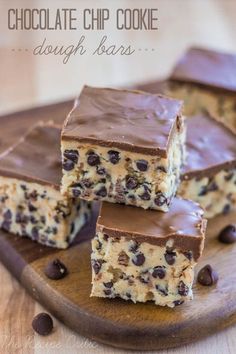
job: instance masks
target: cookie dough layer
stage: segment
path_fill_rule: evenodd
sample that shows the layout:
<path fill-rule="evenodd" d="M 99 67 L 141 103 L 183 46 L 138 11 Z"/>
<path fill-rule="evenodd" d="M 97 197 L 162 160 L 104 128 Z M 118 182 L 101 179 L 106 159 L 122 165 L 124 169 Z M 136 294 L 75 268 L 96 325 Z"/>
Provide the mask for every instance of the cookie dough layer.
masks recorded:
<path fill-rule="evenodd" d="M 0 227 L 5 231 L 22 236 L 27 236 L 33 240 L 46 245 L 59 248 L 66 248 L 71 242 L 81 228 L 86 222 L 90 215 L 90 207 L 87 202 L 73 199 L 69 200 L 61 196 L 60 192 L 52 187 L 42 185 L 28 182 L 12 178 L 0 177 Z"/>
<path fill-rule="evenodd" d="M 137 206 L 145 209 L 149 208 L 166 211 L 169 209 L 169 205 L 176 192 L 180 177 L 180 171 L 184 157 L 183 148 L 185 137 L 184 130 L 182 134 L 176 135 L 169 150 L 169 154 L 167 159 L 143 155 L 124 151 L 117 149 L 113 150 L 93 145 L 79 145 L 78 142 L 62 142 L 62 153 L 64 157 L 62 187 L 62 194 L 72 197 L 78 197 L 88 200 L 100 200 Z M 69 163 L 71 167 L 70 171 L 66 171 Z"/>
<path fill-rule="evenodd" d="M 228 128 L 235 132 L 236 132 L 236 94 L 231 93 L 227 93 L 223 91 L 211 90 L 208 88 L 200 86 L 196 84 L 190 83 L 177 83 L 171 82 L 168 86 L 166 93 L 172 97 L 179 99 L 183 99 L 185 104 L 184 107 L 184 112 L 186 116 L 190 116 L 205 112 L 207 110 L 211 115 L 215 117 L 220 121 L 224 123 Z"/>
<path fill-rule="evenodd" d="M 205 211 L 204 216 L 207 218 L 211 218 L 221 213 L 225 214 L 232 210 L 236 210 L 236 168 L 228 171 L 221 171 L 217 173 L 211 177 L 194 178 L 187 180 L 182 181 L 178 190 L 178 195 L 184 198 L 193 200 L 199 203 Z"/>
<path fill-rule="evenodd" d="M 184 160 L 184 151 L 185 135 L 184 120 L 181 114 L 182 102 L 162 96 L 149 94 L 139 91 L 104 89 L 85 87 L 64 125 L 61 144 L 63 160 L 62 194 L 72 197 L 78 197 L 88 200 L 100 200 L 137 206 L 145 209 L 150 208 L 164 211 L 168 210 L 172 198 L 175 194 L 179 182 L 180 170 Z"/>
<path fill-rule="evenodd" d="M 145 302 L 151 300 L 157 305 L 173 307 L 181 304 L 187 300 L 192 299 L 192 286 L 194 274 L 193 270 L 196 263 L 201 254 L 203 247 L 206 223 L 202 218 L 202 211 L 194 202 L 175 199 L 168 214 L 149 210 L 145 211 L 137 208 L 103 204 L 97 224 L 97 233 L 92 242 L 92 289 L 91 296 L 113 298 L 117 297 L 135 302 Z M 137 221 L 130 224 L 130 220 Z"/>

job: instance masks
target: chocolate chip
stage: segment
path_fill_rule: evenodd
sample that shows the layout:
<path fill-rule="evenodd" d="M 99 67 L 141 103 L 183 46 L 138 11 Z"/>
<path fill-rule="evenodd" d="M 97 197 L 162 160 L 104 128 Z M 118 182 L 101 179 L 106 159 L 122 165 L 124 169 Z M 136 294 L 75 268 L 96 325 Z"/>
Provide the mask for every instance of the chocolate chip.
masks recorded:
<path fill-rule="evenodd" d="M 135 266 L 140 266 L 144 264 L 145 260 L 145 258 L 144 254 L 140 252 L 141 253 L 136 254 L 132 259 L 133 264 L 137 265 Z"/>
<path fill-rule="evenodd" d="M 230 181 L 233 177 L 234 176 L 234 172 L 229 172 L 224 178 L 226 181 Z"/>
<path fill-rule="evenodd" d="M 146 201 L 151 199 L 150 193 L 146 191 L 141 195 L 139 195 L 140 199 L 145 200 L 146 200 Z"/>
<path fill-rule="evenodd" d="M 230 204 L 226 204 L 223 208 L 222 212 L 224 215 L 228 214 L 231 208 Z"/>
<path fill-rule="evenodd" d="M 30 203 L 29 202 L 28 208 L 30 212 L 34 212 L 37 211 L 37 208 L 33 205 Z"/>
<path fill-rule="evenodd" d="M 160 192 L 159 191 L 156 195 L 156 197 L 154 201 L 157 206 L 164 206 L 162 205 L 167 204 L 167 200 L 165 196 Z"/>
<path fill-rule="evenodd" d="M 53 329 L 53 321 L 50 315 L 46 313 L 41 313 L 37 315 L 36 315 L 33 320 L 32 322 L 32 326 L 35 332 L 39 334 L 40 335 L 47 335 L 51 333 Z"/>
<path fill-rule="evenodd" d="M 236 242 L 236 225 L 231 224 L 227 226 L 222 230 L 221 231 L 218 237 L 219 241 L 223 243 L 230 244 Z"/>
<path fill-rule="evenodd" d="M 123 251 L 122 250 L 119 254 L 118 259 L 118 264 L 121 265 L 128 266 L 129 260 L 129 256 Z"/>
<path fill-rule="evenodd" d="M 189 287 L 182 281 L 180 281 L 178 285 L 178 294 L 182 296 L 187 296 L 189 292 Z"/>
<path fill-rule="evenodd" d="M 118 163 L 120 159 L 120 155 L 118 151 L 112 150 L 110 150 L 109 152 L 108 150 L 109 160 L 112 164 L 116 164 Z"/>
<path fill-rule="evenodd" d="M 62 166 L 65 171 L 70 171 L 74 169 L 74 164 L 71 160 L 67 160 L 63 162 Z"/>
<path fill-rule="evenodd" d="M 31 230 L 31 234 L 33 239 L 36 240 L 38 239 L 39 235 L 39 231 L 37 227 L 35 225 Z"/>
<path fill-rule="evenodd" d="M 107 296 L 111 295 L 112 291 L 109 289 L 105 289 L 104 292 L 105 295 Z"/>
<path fill-rule="evenodd" d="M 199 193 L 198 192 L 198 196 L 205 196 L 207 193 L 207 187 L 206 186 L 202 186 Z"/>
<path fill-rule="evenodd" d="M 145 160 L 138 160 L 136 163 L 138 169 L 142 172 L 143 172 L 147 171 L 148 167 L 148 162 Z"/>
<path fill-rule="evenodd" d="M 103 238 L 106 242 L 107 241 L 109 237 L 106 233 L 105 235 L 104 233 Z"/>
<path fill-rule="evenodd" d="M 44 271 L 45 275 L 49 278 L 54 280 L 58 280 L 64 278 L 68 273 L 66 266 L 58 259 L 56 259 L 54 260 L 49 262 L 46 267 Z"/>
<path fill-rule="evenodd" d="M 163 166 L 158 166 L 157 169 L 158 170 L 162 172 L 167 173 L 167 171 L 165 167 Z"/>
<path fill-rule="evenodd" d="M 218 279 L 218 275 L 216 271 L 215 271 L 209 264 L 205 266 L 199 271 L 197 279 L 200 284 L 206 286 L 211 286 L 217 283 Z"/>
<path fill-rule="evenodd" d="M 106 173 L 106 172 L 105 168 L 102 167 L 98 168 L 98 166 L 96 171 L 98 175 L 105 175 Z"/>
<path fill-rule="evenodd" d="M 152 275 L 154 278 L 158 278 L 163 279 L 165 277 L 166 273 L 165 269 L 163 269 L 165 268 L 161 266 L 157 266 L 153 268 Z"/>
<path fill-rule="evenodd" d="M 168 290 L 163 288 L 159 285 L 157 285 L 155 286 L 158 291 L 164 296 L 167 296 L 168 294 Z"/>
<path fill-rule="evenodd" d="M 109 289 L 112 288 L 113 284 L 113 282 L 111 281 L 109 282 L 103 283 L 104 287 L 109 288 Z"/>
<path fill-rule="evenodd" d="M 192 251 L 185 251 L 187 252 L 183 252 L 184 256 L 189 260 L 191 261 L 193 257 Z"/>
<path fill-rule="evenodd" d="M 5 220 L 4 222 L 3 220 L 2 226 L 1 224 L 2 229 L 8 232 L 10 231 L 11 221 Z"/>
<path fill-rule="evenodd" d="M 136 253 L 140 245 L 139 244 L 137 241 L 131 241 L 131 245 L 129 247 L 129 251 L 133 253 Z"/>
<path fill-rule="evenodd" d="M 184 300 L 177 300 L 173 301 L 174 306 L 178 306 L 184 303 Z"/>
<path fill-rule="evenodd" d="M 107 195 L 107 190 L 105 186 L 102 186 L 96 193 L 97 196 L 102 197 L 106 197 Z"/>
<path fill-rule="evenodd" d="M 73 197 L 77 198 L 78 197 L 81 195 L 81 191 L 78 189 L 72 188 L 72 193 Z"/>
<path fill-rule="evenodd" d="M 96 153 L 92 152 L 90 153 L 89 154 L 89 155 L 87 159 L 87 163 L 91 166 L 96 166 L 100 164 L 100 158 Z"/>
<path fill-rule="evenodd" d="M 149 282 L 149 275 L 148 271 L 144 271 L 146 272 L 142 272 L 140 276 L 137 278 L 139 279 L 141 283 L 148 284 Z"/>
<path fill-rule="evenodd" d="M 176 253 L 172 251 L 169 251 L 167 250 L 164 256 L 167 263 L 167 264 L 172 265 L 176 262 L 175 261 Z"/>
<path fill-rule="evenodd" d="M 4 212 L 3 216 L 4 220 L 9 221 L 12 219 L 12 214 L 10 210 L 9 209 L 5 212 Z"/>
<path fill-rule="evenodd" d="M 98 274 L 101 268 L 102 264 L 102 260 L 98 259 L 100 260 L 94 260 L 93 258 L 92 263 L 92 267 L 96 275 L 97 274 Z"/>
<path fill-rule="evenodd" d="M 70 159 L 73 163 L 77 163 L 78 161 L 79 154 L 77 150 L 65 150 L 64 153 L 64 157 L 68 159 L 69 161 Z"/>
<path fill-rule="evenodd" d="M 127 176 L 126 179 L 126 187 L 127 189 L 131 189 L 131 190 L 136 188 L 138 186 L 138 182 L 136 178 L 131 176 Z"/>

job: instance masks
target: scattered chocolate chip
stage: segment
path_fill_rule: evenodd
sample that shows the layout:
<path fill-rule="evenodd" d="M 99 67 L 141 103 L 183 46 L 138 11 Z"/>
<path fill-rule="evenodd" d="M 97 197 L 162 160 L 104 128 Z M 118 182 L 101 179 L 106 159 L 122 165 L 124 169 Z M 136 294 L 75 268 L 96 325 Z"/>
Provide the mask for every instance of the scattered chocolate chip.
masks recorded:
<path fill-rule="evenodd" d="M 113 284 L 113 282 L 111 281 L 109 282 L 103 283 L 104 287 L 109 288 L 109 289 L 112 288 Z"/>
<path fill-rule="evenodd" d="M 157 206 L 162 206 L 167 203 L 167 200 L 165 196 L 160 192 L 159 191 L 156 195 L 156 197 L 154 201 Z"/>
<path fill-rule="evenodd" d="M 97 196 L 102 197 L 106 197 L 107 195 L 107 190 L 105 186 L 102 186 L 96 193 Z"/>
<path fill-rule="evenodd" d="M 68 159 L 69 161 L 70 159 L 73 163 L 77 163 L 78 161 L 79 154 L 77 150 L 65 150 L 64 153 L 64 157 Z"/>
<path fill-rule="evenodd" d="M 230 244 L 236 242 L 236 225 L 231 224 L 227 226 L 220 232 L 220 233 L 218 237 L 219 241 L 223 243 Z"/>
<path fill-rule="evenodd" d="M 185 251 L 187 252 L 183 252 L 184 256 L 189 260 L 191 261 L 193 257 L 192 251 Z"/>
<path fill-rule="evenodd" d="M 58 259 L 56 259 L 54 260 L 49 262 L 46 267 L 44 271 L 45 275 L 49 278 L 54 280 L 58 280 L 64 278 L 68 273 L 66 266 Z"/>
<path fill-rule="evenodd" d="M 38 239 L 39 235 L 39 231 L 37 227 L 35 225 L 31 230 L 31 234 L 33 239 L 36 240 Z"/>
<path fill-rule="evenodd" d="M 167 264 L 172 265 L 175 263 L 176 253 L 172 251 L 169 251 L 167 250 L 164 256 L 165 256 L 165 261 L 166 259 Z"/>
<path fill-rule="evenodd" d="M 126 297 L 129 299 L 131 299 L 131 294 L 130 293 L 126 293 Z"/>
<path fill-rule="evenodd" d="M 231 208 L 230 204 L 226 204 L 223 209 L 222 212 L 224 215 L 228 214 Z"/>
<path fill-rule="evenodd" d="M 2 229 L 8 232 L 10 231 L 11 221 L 5 220 L 4 222 L 3 220 L 2 226 L 1 224 Z"/>
<path fill-rule="evenodd" d="M 202 186 L 199 193 L 198 192 L 198 196 L 205 196 L 207 193 L 207 187 L 206 186 Z"/>
<path fill-rule="evenodd" d="M 12 214 L 10 210 L 9 209 L 5 212 L 4 212 L 3 216 L 4 220 L 9 221 L 12 219 Z"/>
<path fill-rule="evenodd" d="M 200 284 L 206 286 L 211 286 L 217 283 L 218 279 L 218 275 L 216 271 L 209 265 L 209 264 L 205 266 L 198 272 L 198 276 L 197 279 Z"/>
<path fill-rule="evenodd" d="M 129 260 L 129 256 L 123 251 L 122 250 L 119 254 L 118 259 L 118 264 L 121 265 L 128 266 Z"/>
<path fill-rule="evenodd" d="M 78 189 L 72 188 L 72 191 L 73 197 L 77 198 L 78 197 L 81 195 L 81 191 Z"/>
<path fill-rule="evenodd" d="M 138 160 L 136 163 L 138 169 L 142 172 L 143 172 L 147 171 L 148 167 L 148 162 L 145 160 Z"/>
<path fill-rule="evenodd" d="M 163 166 L 158 166 L 157 169 L 158 170 L 162 172 L 167 173 L 167 171 L 165 167 Z"/>
<path fill-rule="evenodd" d="M 157 290 L 162 294 L 160 295 L 167 296 L 168 294 L 168 290 L 163 288 L 159 285 L 156 285 L 156 290 Z"/>
<path fill-rule="evenodd" d="M 27 189 L 26 185 L 21 185 L 19 186 L 23 189 L 22 190 L 26 191 Z"/>
<path fill-rule="evenodd" d="M 98 166 L 96 171 L 98 175 L 105 175 L 106 173 L 106 172 L 105 168 L 102 167 L 98 168 Z"/>
<path fill-rule="evenodd" d="M 74 169 L 74 164 L 71 160 L 67 160 L 63 162 L 62 166 L 65 171 L 70 171 Z"/>
<path fill-rule="evenodd" d="M 103 238 L 106 242 L 107 241 L 109 237 L 106 233 L 105 235 L 104 233 Z"/>
<path fill-rule="evenodd" d="M 89 154 L 87 159 L 87 163 L 91 166 L 96 166 L 100 164 L 100 158 L 96 153 L 92 152 L 90 153 Z"/>
<path fill-rule="evenodd" d="M 112 164 L 116 164 L 118 163 L 120 159 L 120 155 L 118 151 L 112 150 L 110 150 L 109 152 L 108 150 L 109 160 Z"/>
<path fill-rule="evenodd" d="M 144 254 L 140 252 L 141 253 L 136 254 L 132 259 L 133 264 L 137 265 L 135 266 L 140 266 L 144 264 L 145 260 L 145 258 Z"/>
<path fill-rule="evenodd" d="M 34 212 L 37 211 L 37 208 L 33 205 L 30 203 L 29 202 L 28 208 L 30 212 Z"/>
<path fill-rule="evenodd" d="M 127 189 L 131 189 L 131 190 L 136 188 L 138 185 L 138 181 L 135 177 L 129 176 L 127 176 L 126 179 L 126 187 Z"/>
<path fill-rule="evenodd" d="M 173 301 L 174 306 L 178 306 L 184 303 L 184 300 L 177 300 Z"/>
<path fill-rule="evenodd" d="M 49 334 L 52 332 L 53 328 L 53 321 L 50 315 L 46 313 L 39 313 L 39 314 L 35 316 L 32 322 L 32 326 L 35 332 L 39 334 L 44 336 Z"/>
<path fill-rule="evenodd" d="M 139 277 L 138 277 L 141 283 L 148 284 L 149 282 L 149 275 L 148 271 L 144 271 L 146 272 L 142 272 Z"/>
<path fill-rule="evenodd" d="M 75 223 L 73 222 L 71 223 L 70 234 L 74 234 L 73 233 L 75 230 Z"/>
<path fill-rule="evenodd" d="M 227 181 L 229 181 L 233 178 L 234 172 L 231 172 L 225 176 L 224 179 Z"/>
<path fill-rule="evenodd" d="M 165 269 L 163 269 L 165 268 L 161 266 L 157 266 L 153 268 L 152 275 L 154 278 L 158 278 L 163 279 L 165 277 L 166 273 Z"/>
<path fill-rule="evenodd" d="M 102 260 L 94 260 L 93 258 L 92 263 L 92 267 L 96 275 L 97 274 L 98 274 L 101 268 L 102 264 Z"/>
<path fill-rule="evenodd" d="M 207 190 L 208 192 L 213 191 L 219 190 L 218 189 L 218 187 L 215 181 L 212 182 L 208 185 Z"/>
<path fill-rule="evenodd" d="M 141 195 L 139 195 L 140 199 L 145 200 L 146 200 L 146 201 L 151 199 L 150 193 L 146 191 Z"/>
<path fill-rule="evenodd" d="M 105 295 L 107 296 L 111 295 L 112 291 L 110 289 L 106 289 L 104 290 L 103 290 Z"/>
<path fill-rule="evenodd" d="M 189 287 L 182 281 L 180 281 L 178 285 L 178 294 L 182 296 L 187 296 L 189 292 Z"/>
<path fill-rule="evenodd" d="M 140 245 L 137 241 L 131 241 L 131 243 L 129 247 L 129 251 L 133 253 L 136 253 Z"/>

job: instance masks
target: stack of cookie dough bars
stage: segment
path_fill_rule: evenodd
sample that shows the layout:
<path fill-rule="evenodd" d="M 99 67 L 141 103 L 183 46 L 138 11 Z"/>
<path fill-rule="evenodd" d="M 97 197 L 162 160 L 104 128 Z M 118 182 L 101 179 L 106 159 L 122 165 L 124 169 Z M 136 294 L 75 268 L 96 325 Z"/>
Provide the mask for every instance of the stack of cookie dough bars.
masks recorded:
<path fill-rule="evenodd" d="M 209 111 L 212 116 L 221 121 L 236 133 L 236 55 L 222 53 L 211 50 L 196 48 L 190 48 L 180 60 L 175 67 L 168 82 L 169 87 L 165 92 L 172 97 L 184 100 L 185 106 L 184 112 L 188 117 L 205 111 Z"/>
<path fill-rule="evenodd" d="M 199 203 L 205 211 L 204 217 L 211 218 L 218 214 L 225 213 L 236 209 L 236 136 L 225 126 L 221 123 L 217 121 L 207 114 L 201 114 L 186 120 L 187 128 L 187 162 L 183 169 L 180 186 L 178 190 L 178 195 L 195 201 Z"/>
<path fill-rule="evenodd" d="M 180 170 L 183 164 L 185 135 L 184 120 L 181 113 L 182 107 L 181 101 L 158 95 L 154 95 L 139 91 L 84 87 L 80 96 L 65 122 L 62 135 L 63 176 L 62 183 L 62 194 L 66 196 L 77 197 L 87 200 L 98 200 L 137 206 L 146 209 L 150 208 L 158 210 L 167 211 L 172 199 L 176 192 L 180 177 Z"/>
<path fill-rule="evenodd" d="M 139 91 L 106 89 L 85 87 L 82 92 L 72 111 L 66 119 L 62 133 L 62 148 L 63 168 L 62 191 L 63 195 L 77 197 L 87 200 L 103 200 L 96 228 L 96 235 L 92 243 L 92 296 L 112 298 L 118 297 L 135 302 L 145 302 L 152 299 L 157 305 L 174 307 L 192 298 L 193 269 L 203 249 L 206 224 L 202 209 L 194 202 L 174 197 L 179 183 L 180 173 L 185 157 L 185 125 L 181 114 L 182 102 L 159 95 L 154 95 Z"/>
<path fill-rule="evenodd" d="M 97 233 L 92 243 L 92 259 L 93 279 L 92 296 L 113 298 L 118 297 L 135 302 L 145 302 L 151 299 L 158 305 L 174 307 L 192 298 L 192 286 L 194 274 L 193 269 L 202 252 L 204 241 L 206 225 L 206 221 L 203 217 L 203 211 L 198 205 L 191 201 L 178 198 L 174 198 L 168 213 L 115 204 L 103 203 L 97 223 Z"/>
<path fill-rule="evenodd" d="M 61 166 L 60 141 L 61 130 L 52 124 L 39 124 L 31 130 L 9 151 L 0 157 L 0 227 L 8 232 L 22 236 L 27 236 L 33 240 L 46 245 L 61 248 L 66 248 L 87 220 L 90 214 L 90 206 L 87 202 L 76 199 L 64 197 L 60 194 Z"/>

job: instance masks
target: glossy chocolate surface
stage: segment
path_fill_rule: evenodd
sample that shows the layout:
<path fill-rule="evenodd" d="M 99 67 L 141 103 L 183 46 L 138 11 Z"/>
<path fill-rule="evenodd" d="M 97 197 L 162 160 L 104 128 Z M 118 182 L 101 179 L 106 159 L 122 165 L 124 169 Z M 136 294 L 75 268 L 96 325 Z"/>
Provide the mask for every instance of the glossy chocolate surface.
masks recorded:
<path fill-rule="evenodd" d="M 165 213 L 160 211 L 144 210 L 140 208 L 129 206 L 125 206 L 117 204 L 103 203 L 100 211 L 100 215 L 97 222 L 97 229 L 102 231 L 112 237 L 123 237 L 141 242 L 146 242 L 160 246 L 165 246 L 168 240 L 174 240 L 174 247 L 178 248 L 183 251 L 192 251 L 195 259 L 199 257 L 203 246 L 202 241 L 204 237 L 206 225 L 206 221 L 202 218 L 203 212 L 199 205 L 189 200 L 178 198 L 174 198 L 169 211 Z"/>
<path fill-rule="evenodd" d="M 60 146 L 60 139 L 61 129 L 57 126 L 50 124 L 43 124 L 43 123 L 36 126 L 31 130 L 7 153 L 0 155 L 0 175 L 10 177 L 22 179 L 31 182 L 56 186 L 54 188 L 59 188 L 62 172 Z"/>
<path fill-rule="evenodd" d="M 187 129 L 187 163 L 182 174 L 182 179 L 187 179 L 197 177 L 211 176 L 223 169 L 228 169 L 236 167 L 236 136 L 227 128 L 221 123 L 206 114 L 207 115 L 199 115 L 186 119 Z"/>
<path fill-rule="evenodd" d="M 230 54 L 219 52 L 212 50 L 200 48 L 190 48 L 180 59 L 174 68 L 170 78 L 171 80 L 175 80 L 183 82 L 190 82 L 208 86 L 215 88 L 236 92 L 236 54 Z"/>
<path fill-rule="evenodd" d="M 105 88 L 94 88 L 85 86 L 82 91 L 80 96 L 76 103 L 74 108 L 67 118 L 63 129 L 62 140 L 76 140 L 82 143 L 88 143 L 108 147 L 117 147 L 124 150 L 151 155 L 158 155 L 166 157 L 171 138 L 176 130 L 176 126 L 177 116 L 181 116 L 182 101 L 171 99 L 167 97 L 159 95 L 155 95 L 140 91 L 120 90 Z"/>

